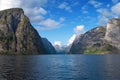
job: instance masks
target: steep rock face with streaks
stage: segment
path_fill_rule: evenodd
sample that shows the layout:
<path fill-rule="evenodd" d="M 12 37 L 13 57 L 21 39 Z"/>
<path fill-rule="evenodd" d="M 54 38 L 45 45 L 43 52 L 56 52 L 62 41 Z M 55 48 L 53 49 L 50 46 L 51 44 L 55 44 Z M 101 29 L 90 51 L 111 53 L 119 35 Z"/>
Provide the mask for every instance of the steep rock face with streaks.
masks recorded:
<path fill-rule="evenodd" d="M 28 18 L 24 13 L 24 11 L 20 8 L 11 8 L 13 9 L 9 9 L 1 11 L 0 12 L 0 53 L 3 54 L 41 54 L 46 53 L 46 52 L 43 45 L 42 40 L 38 33 L 33 27 L 30 22 Z"/>
<path fill-rule="evenodd" d="M 47 53 L 52 54 L 56 54 L 56 51 L 52 44 L 47 40 L 49 39 L 43 38 L 42 39 L 42 40 L 44 47 L 47 52 Z"/>
<path fill-rule="evenodd" d="M 117 19 L 116 18 L 109 20 L 110 21 L 106 24 L 108 25 L 106 26 L 97 27 L 89 31 L 84 34 L 77 36 L 75 40 L 72 45 L 71 50 L 70 48 L 70 53 L 86 54 L 103 54 L 112 53 L 114 54 L 119 53 L 120 49 L 120 19 Z"/>
<path fill-rule="evenodd" d="M 105 40 L 110 44 L 119 49 L 120 51 L 120 19 L 116 18 L 112 19 L 108 22 L 106 30 Z"/>

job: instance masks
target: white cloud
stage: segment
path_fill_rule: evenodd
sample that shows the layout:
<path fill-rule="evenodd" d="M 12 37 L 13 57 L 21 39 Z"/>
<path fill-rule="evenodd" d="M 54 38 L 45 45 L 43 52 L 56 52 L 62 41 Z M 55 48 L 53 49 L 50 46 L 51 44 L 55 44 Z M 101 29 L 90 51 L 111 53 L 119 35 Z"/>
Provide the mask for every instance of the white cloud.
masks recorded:
<path fill-rule="evenodd" d="M 35 14 L 43 14 L 43 15 L 47 14 L 47 11 L 44 9 L 40 7 L 40 8 L 35 7 L 33 10 Z"/>
<path fill-rule="evenodd" d="M 52 19 L 48 18 L 49 19 L 44 19 L 37 25 L 34 27 L 38 30 L 49 30 L 59 28 L 62 26 L 62 22 L 66 20 L 64 19 L 66 18 L 60 17 L 59 21 L 56 21 Z"/>
<path fill-rule="evenodd" d="M 70 38 L 68 41 L 67 46 L 69 46 L 69 48 L 70 48 L 77 35 L 83 34 L 85 32 L 84 27 L 84 25 L 79 25 L 74 28 L 74 33 Z"/>
<path fill-rule="evenodd" d="M 120 16 L 120 2 L 118 3 L 111 8 L 112 12 L 119 16 Z"/>
<path fill-rule="evenodd" d="M 0 0 L 0 10 L 9 9 L 9 8 L 18 7 L 20 6 L 20 0 L 17 0 L 15 3 L 14 0 L 6 0 L 8 1 L 4 0 Z"/>
<path fill-rule="evenodd" d="M 97 22 L 101 25 L 104 25 L 108 22 L 109 18 L 118 18 L 120 15 L 120 8 L 119 10 L 120 6 L 120 2 L 116 4 L 109 8 L 103 8 L 97 9 L 97 12 L 99 12 L 99 16 L 98 17 L 99 21 Z M 115 3 L 115 0 L 114 1 Z M 117 1 L 116 0 L 116 2 L 117 2 Z"/>
<path fill-rule="evenodd" d="M 61 41 L 55 41 L 53 44 L 53 45 L 57 52 L 65 52 L 63 53 L 69 52 L 69 50 L 71 46 L 62 45 Z"/>
<path fill-rule="evenodd" d="M 47 19 L 42 20 L 38 26 L 35 28 L 38 30 L 48 30 L 55 29 L 61 27 L 63 21 L 65 21 L 65 18 L 61 17 L 60 17 L 59 21 L 55 21 L 55 20 L 49 18 Z M 39 27 L 40 26 L 42 27 Z"/>
<path fill-rule="evenodd" d="M 96 8 L 100 7 L 100 6 L 103 4 L 99 2 L 94 0 L 90 0 L 89 3 L 90 4 L 94 6 Z"/>
<path fill-rule="evenodd" d="M 32 23 L 38 23 L 44 19 L 44 16 L 43 15 L 47 14 L 47 11 L 41 7 L 40 8 L 36 7 L 32 9 L 26 8 L 24 8 L 25 12 L 25 13 L 30 19 Z"/>
<path fill-rule="evenodd" d="M 45 6 L 45 4 L 49 1 L 47 0 L 28 0 L 30 1 L 26 0 L 18 0 L 16 1 L 20 1 L 20 7 L 25 8 L 29 8 L 33 9 L 35 7 L 39 7 L 37 8 L 44 6 Z M 13 0 L 13 4 L 15 1 L 16 0 Z"/>
<path fill-rule="evenodd" d="M 6 0 L 8 1 L 4 0 L 0 0 L 0 10 L 2 10 L 12 8 L 23 8 L 25 12 L 25 14 L 29 17 L 32 24 L 37 24 L 38 25 L 36 29 L 43 30 L 48 30 L 58 28 L 58 27 L 60 24 L 61 23 L 64 21 L 64 18 L 60 18 L 60 21 L 56 21 L 52 19 L 48 18 L 49 19 L 45 18 L 46 13 L 47 14 L 49 13 L 42 7 L 45 6 L 45 4 L 49 1 L 47 0 L 38 0 L 40 1 L 36 0 L 28 0 L 30 1 L 26 0 L 16 0 L 18 1 L 12 0 Z M 67 6 L 66 10 L 70 10 L 68 6 Z M 43 27 L 38 27 L 38 26 L 42 26 Z"/>
<path fill-rule="evenodd" d="M 59 25 L 60 23 L 54 20 L 50 19 L 47 19 L 42 21 L 41 20 L 40 24 L 47 27 L 55 27 Z"/>
<path fill-rule="evenodd" d="M 84 25 L 79 25 L 74 28 L 74 32 L 77 34 L 81 34 L 84 33 Z"/>
<path fill-rule="evenodd" d="M 47 14 L 47 11 L 41 7 L 41 6 L 47 2 L 47 0 L 39 0 L 41 1 L 33 0 L 28 0 L 30 1 L 26 0 L 15 0 L 17 1 L 13 0 L 6 0 L 8 1 L 4 0 L 0 0 L 0 10 L 2 10 L 12 8 L 23 8 L 25 12 L 25 14 L 29 17 L 33 24 L 34 23 L 40 22 L 40 20 L 44 19 L 44 16 L 43 15 Z"/>
<path fill-rule="evenodd" d="M 40 15 L 35 15 L 37 16 L 32 17 L 34 16 L 27 16 L 29 17 L 31 22 L 34 23 L 38 23 L 44 19 L 44 17 Z"/>
<path fill-rule="evenodd" d="M 76 34 L 73 34 L 71 38 L 70 36 L 70 39 L 68 41 L 67 46 L 71 46 L 76 37 Z"/>
<path fill-rule="evenodd" d="M 48 14 L 47 13 L 47 12 L 44 8 L 40 7 L 33 7 L 35 8 L 30 9 L 32 8 L 23 8 L 25 12 L 25 13 L 30 19 L 32 23 L 38 23 L 42 21 L 43 19 L 44 21 L 44 15 Z"/>
<path fill-rule="evenodd" d="M 112 14 L 108 9 L 104 8 L 99 8 L 101 9 L 97 9 L 97 13 L 98 12 L 102 15 L 107 17 L 112 16 Z"/>
<path fill-rule="evenodd" d="M 55 41 L 53 45 L 55 48 L 57 52 L 63 51 L 62 50 L 62 45 L 61 41 Z"/>
<path fill-rule="evenodd" d="M 68 3 L 64 2 L 58 6 L 58 8 L 63 9 L 69 12 L 72 12 L 72 10 Z"/>
<path fill-rule="evenodd" d="M 105 25 L 108 21 L 110 19 L 105 16 L 100 15 L 98 18 L 99 18 L 98 24 L 103 25 Z"/>
<path fill-rule="evenodd" d="M 30 1 L 26 0 L 15 0 L 17 1 L 13 0 L 6 0 L 8 1 L 4 0 L 0 0 L 0 10 L 2 10 L 6 9 L 20 7 L 18 8 L 28 9 L 32 9 L 36 7 L 38 7 L 38 8 L 48 2 L 46 1 L 48 0 L 39 0 L 41 1 L 33 0 L 28 0 Z"/>
<path fill-rule="evenodd" d="M 55 41 L 53 45 L 56 45 L 62 47 L 61 42 L 62 41 Z"/>
<path fill-rule="evenodd" d="M 99 19 L 98 24 L 101 25 L 105 25 L 108 21 L 110 17 L 113 17 L 113 14 L 109 9 L 105 8 L 101 8 L 96 10 L 99 14 L 98 19 Z"/>
<path fill-rule="evenodd" d="M 119 0 L 112 0 L 113 3 L 117 3 Z"/>

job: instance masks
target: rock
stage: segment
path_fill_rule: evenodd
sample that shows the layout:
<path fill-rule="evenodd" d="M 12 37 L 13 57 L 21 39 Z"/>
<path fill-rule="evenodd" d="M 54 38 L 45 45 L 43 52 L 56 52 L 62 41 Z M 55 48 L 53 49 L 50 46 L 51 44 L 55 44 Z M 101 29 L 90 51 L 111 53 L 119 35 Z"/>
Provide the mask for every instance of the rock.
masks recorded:
<path fill-rule="evenodd" d="M 113 19 L 112 19 L 108 22 L 106 31 L 105 40 L 111 44 L 112 45 L 116 47 L 120 50 L 120 19 L 116 18 L 115 18 Z"/>
<path fill-rule="evenodd" d="M 46 53 L 52 54 L 56 54 L 56 51 L 52 44 L 45 38 L 42 38 L 42 41 L 46 51 L 48 52 Z"/>
<path fill-rule="evenodd" d="M 91 47 L 96 46 L 95 50 L 96 49 L 97 49 L 104 44 L 103 41 L 102 41 L 105 35 L 105 31 L 106 31 L 105 27 L 98 27 L 96 28 L 95 28 L 89 31 L 84 34 L 77 36 L 72 45 L 70 51 L 70 53 L 77 53 L 81 54 L 85 53 L 88 48 L 93 48 Z"/>
<path fill-rule="evenodd" d="M 30 22 L 28 18 L 24 13 L 24 11 L 20 8 L 13 8 L 11 9 L 0 11 L 0 53 L 3 54 L 41 54 L 46 53 L 46 52 L 43 45 L 41 38 L 38 33 L 33 27 Z"/>
<path fill-rule="evenodd" d="M 83 53 L 92 54 L 100 54 L 115 53 L 119 53 L 120 49 L 120 19 L 114 19 L 110 20 L 108 24 L 106 25 L 108 26 L 103 26 L 95 28 L 89 31 L 84 34 L 77 36 L 72 45 L 70 51 L 70 53 L 72 53 L 85 54 Z"/>

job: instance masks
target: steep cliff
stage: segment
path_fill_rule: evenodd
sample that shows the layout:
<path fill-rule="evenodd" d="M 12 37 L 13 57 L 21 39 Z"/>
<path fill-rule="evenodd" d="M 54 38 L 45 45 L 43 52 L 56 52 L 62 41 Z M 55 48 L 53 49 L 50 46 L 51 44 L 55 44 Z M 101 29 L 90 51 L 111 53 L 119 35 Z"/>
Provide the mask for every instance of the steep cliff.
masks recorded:
<path fill-rule="evenodd" d="M 120 51 L 120 19 L 116 18 L 112 19 L 108 22 L 106 30 L 105 40 L 110 44 L 114 46 L 115 47 L 117 47 Z"/>
<path fill-rule="evenodd" d="M 51 54 L 55 54 L 56 52 L 55 48 L 53 46 L 46 38 L 42 38 L 42 40 L 44 47 L 47 52 L 47 53 Z"/>
<path fill-rule="evenodd" d="M 88 53 L 97 52 L 98 49 L 104 44 L 103 39 L 105 35 L 106 30 L 105 27 L 99 27 L 95 28 L 89 31 L 84 34 L 77 36 L 71 47 L 70 52 L 71 53 L 81 53 L 79 54 Z"/>
<path fill-rule="evenodd" d="M 85 53 L 90 54 L 94 54 L 92 53 L 98 54 L 113 53 L 119 53 L 120 49 L 120 19 L 112 19 L 108 22 L 107 26 L 101 27 L 103 26 L 95 28 L 89 31 L 84 34 L 77 36 L 75 40 L 72 45 L 71 50 L 70 48 L 70 53 L 77 53 L 81 54 Z"/>
<path fill-rule="evenodd" d="M 46 52 L 43 45 L 41 38 L 38 33 L 32 26 L 27 16 L 25 15 L 23 10 L 19 8 L 15 8 L 11 9 L 0 11 L 0 53 L 3 54 L 39 54 L 44 53 Z"/>

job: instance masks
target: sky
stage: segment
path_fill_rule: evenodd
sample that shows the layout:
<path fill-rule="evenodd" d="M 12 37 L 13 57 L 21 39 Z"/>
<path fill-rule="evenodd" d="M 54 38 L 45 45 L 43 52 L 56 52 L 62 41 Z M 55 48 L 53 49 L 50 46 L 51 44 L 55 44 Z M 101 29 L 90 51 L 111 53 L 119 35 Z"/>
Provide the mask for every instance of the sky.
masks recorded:
<path fill-rule="evenodd" d="M 23 9 L 25 13 L 30 19 L 30 21 L 34 28 L 37 29 L 37 30 L 41 37 L 46 37 L 52 44 L 61 46 L 63 45 L 67 45 L 67 46 L 71 45 L 74 40 L 76 36 L 82 34 L 91 29 L 98 26 L 106 25 L 109 19 L 114 18 L 119 18 L 120 16 L 120 0 L 0 0 L 0 10 L 2 10 L 12 8 L 23 8 Z"/>

